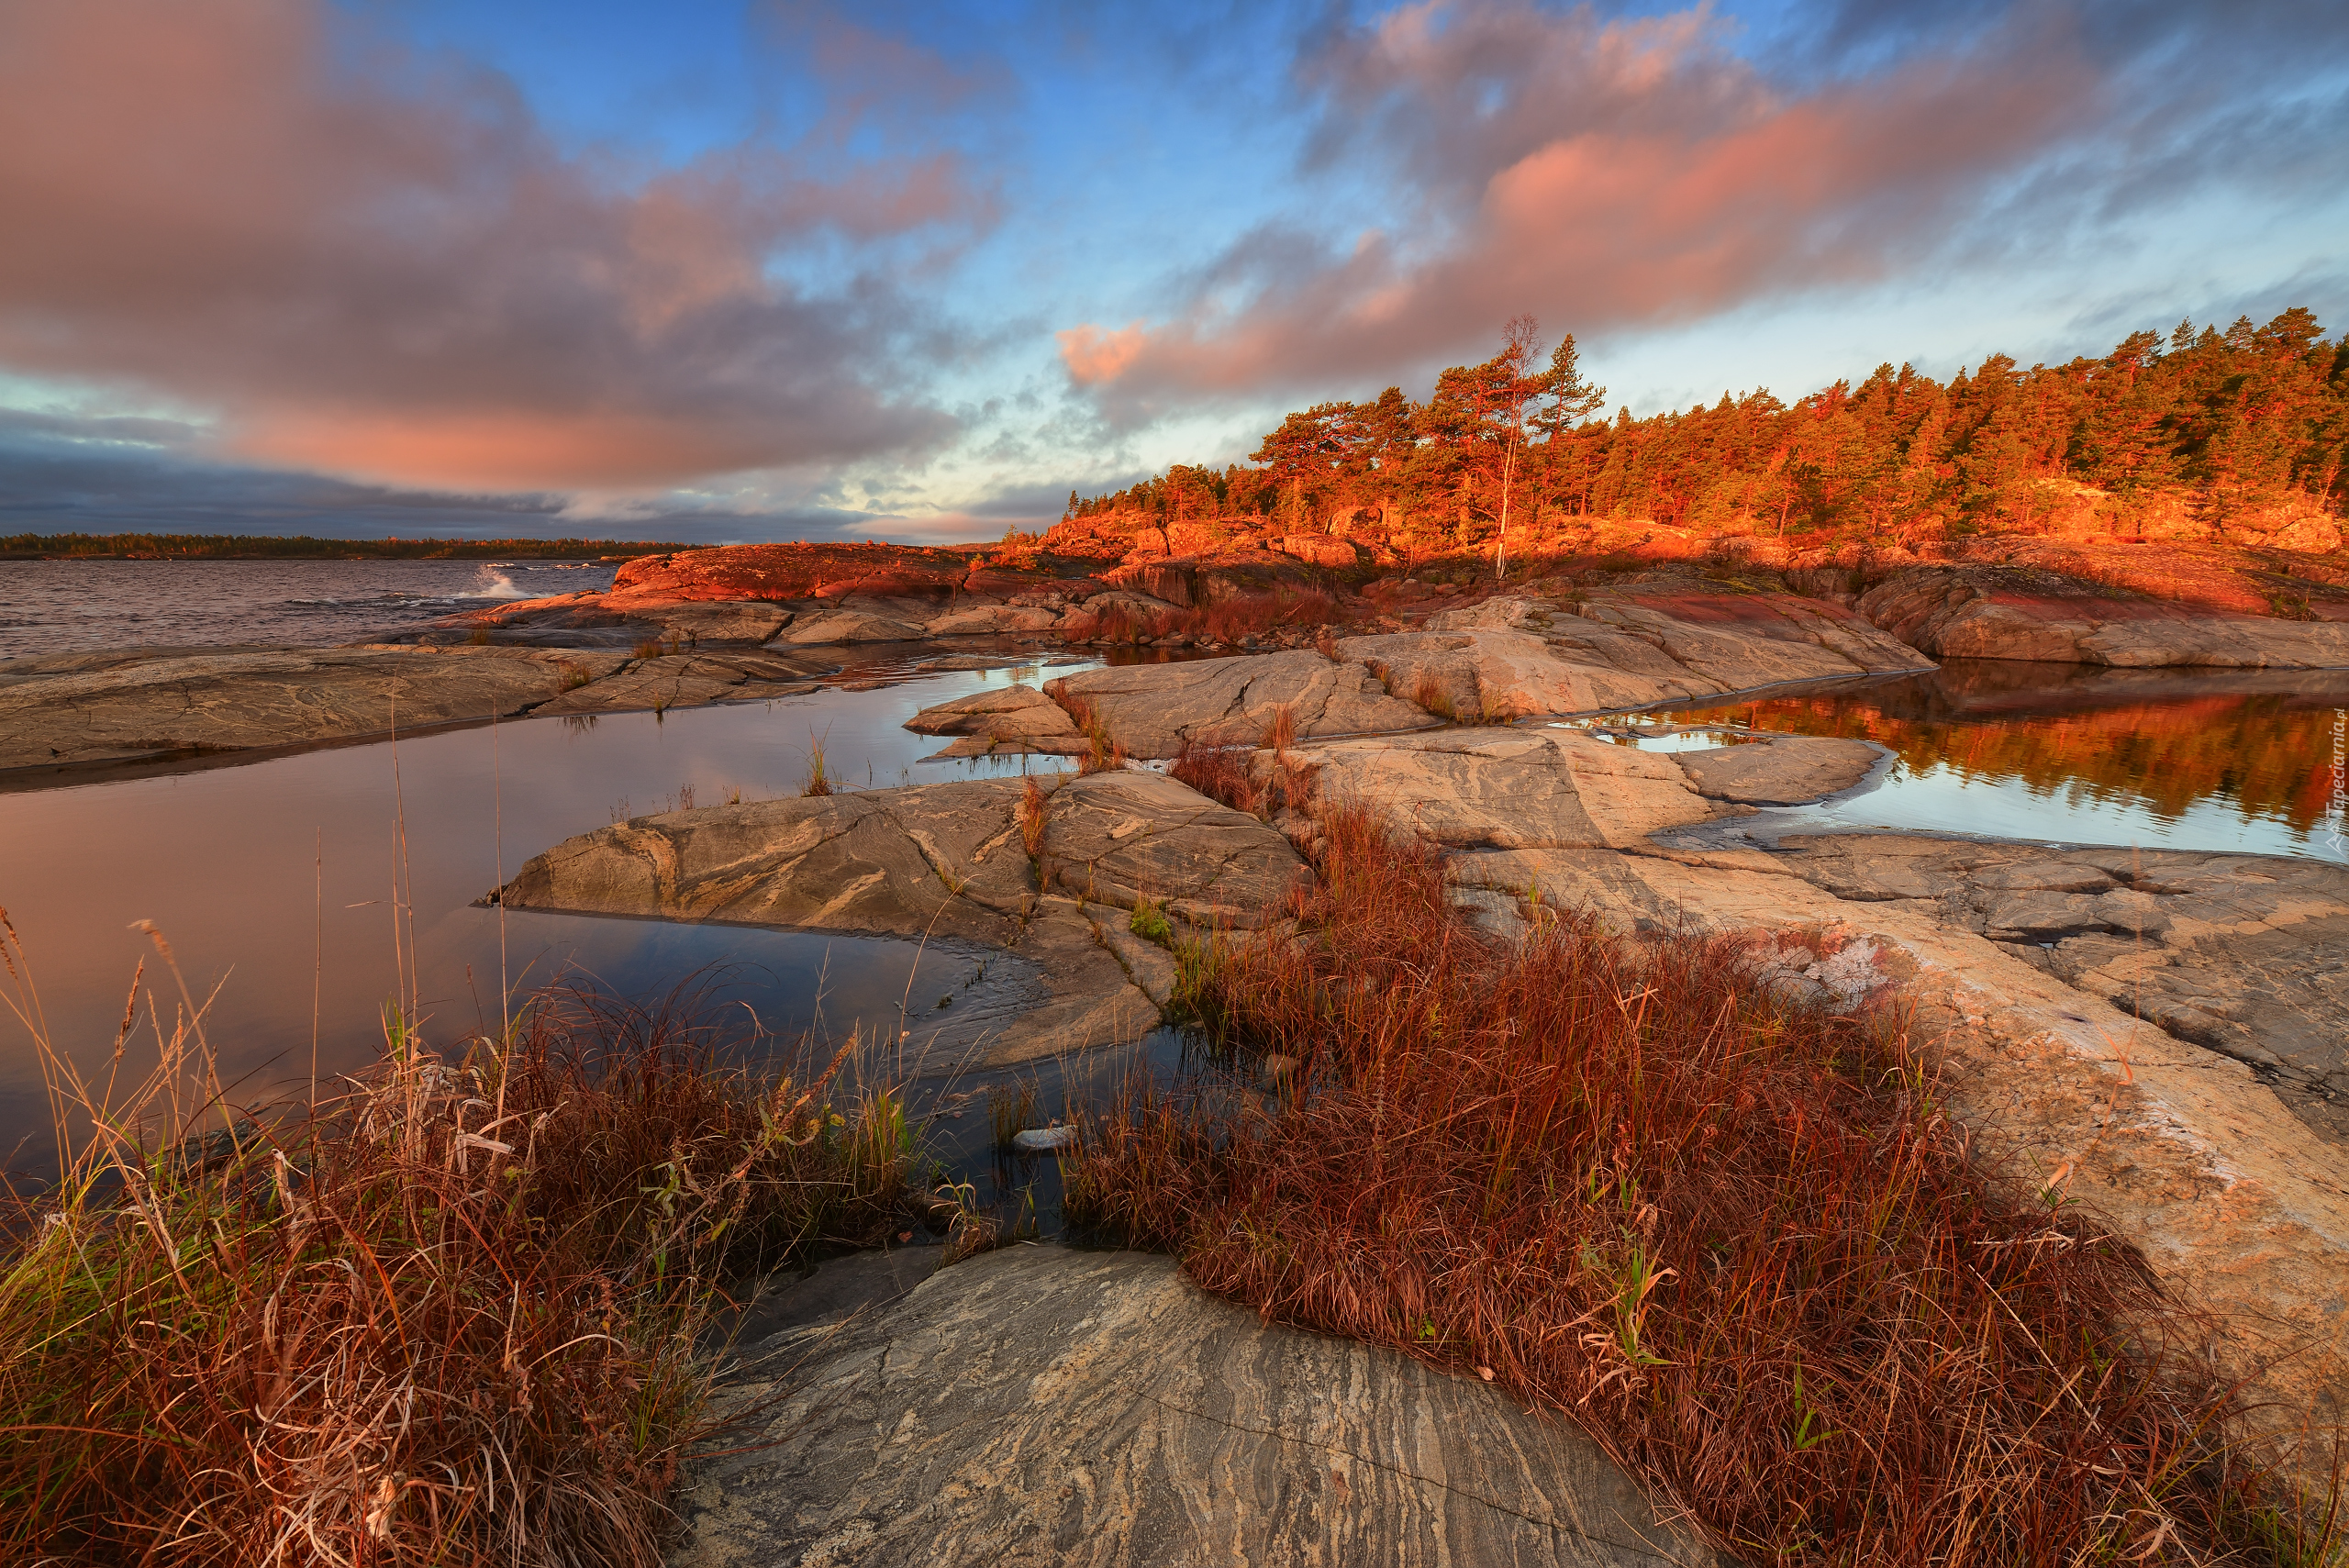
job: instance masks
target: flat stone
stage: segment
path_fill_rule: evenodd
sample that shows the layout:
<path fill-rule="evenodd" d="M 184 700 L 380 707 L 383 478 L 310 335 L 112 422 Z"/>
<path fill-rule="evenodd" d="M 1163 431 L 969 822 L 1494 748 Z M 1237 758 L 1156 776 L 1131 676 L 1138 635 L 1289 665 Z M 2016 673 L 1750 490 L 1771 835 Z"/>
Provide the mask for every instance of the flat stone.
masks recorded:
<path fill-rule="evenodd" d="M 1063 612 L 1041 606 L 996 605 L 966 606 L 927 621 L 924 632 L 930 637 L 988 635 L 1050 630 L 1063 618 Z"/>
<path fill-rule="evenodd" d="M 566 840 L 529 862 L 501 893 L 507 906 L 972 941 L 1005 950 L 1035 964 L 1046 996 L 990 1039 L 982 1060 L 998 1064 L 1139 1038 L 1160 1021 L 1159 1008 L 1097 934 L 1099 905 L 1127 910 L 1146 896 L 1199 926 L 1252 926 L 1266 918 L 1309 873 L 1279 832 L 1162 775 L 1124 771 L 1079 778 L 1055 773 L 1032 780 L 1048 799 L 1044 854 L 1031 867 L 1016 817 L 1028 780 L 979 780 L 702 808 L 634 819 Z"/>
<path fill-rule="evenodd" d="M 1419 728 L 1434 722 L 1425 711 L 1389 695 L 1361 662 L 1334 662 L 1303 650 L 1265 655 L 1104 668 L 1063 677 L 1047 684 L 1045 691 L 1066 706 L 1083 705 L 1097 714 L 1130 757 L 1164 759 L 1176 756 L 1186 740 L 1203 744 L 1258 744 L 1271 729 L 1280 710 L 1287 709 L 1297 739 Z"/>
<path fill-rule="evenodd" d="M 564 693 L 533 712 L 550 715 L 668 709 L 723 702 L 761 700 L 806 690 L 808 677 L 830 670 L 832 662 L 764 649 L 746 649 L 739 651 L 676 653 L 635 661 L 606 678 Z"/>
<path fill-rule="evenodd" d="M 1571 728 L 1450 728 L 1398 737 L 1344 740 L 1297 747 L 1292 756 L 1318 770 L 1318 787 L 1325 801 L 1365 801 L 1418 835 L 1453 848 L 1634 844 L 1658 829 L 1706 822 L 1721 813 L 1699 795 L 1673 757 L 1614 745 Z"/>
<path fill-rule="evenodd" d="M 2116 594 L 2057 573 L 2009 564 L 1923 564 L 1898 573 L 1859 596 L 1855 608 L 1874 623 L 1937 656 L 2066 662 L 2120 667 L 2328 668 L 2349 666 L 2349 624 L 2212 612 L 2205 606 Z"/>
<path fill-rule="evenodd" d="M 1793 806 L 1815 801 L 1857 785 L 1887 751 L 1868 742 L 1823 737 L 1790 736 L 1770 740 L 1671 754 L 1701 795 L 1712 799 L 1757 806 Z"/>
<path fill-rule="evenodd" d="M 905 722 L 905 728 L 917 733 L 954 735 L 965 738 L 940 754 L 946 756 L 985 755 L 1000 750 L 1075 755 L 1089 750 L 1089 741 L 1079 731 L 1065 709 L 1034 687 L 1018 684 L 1005 688 L 993 688 L 924 709 Z"/>
<path fill-rule="evenodd" d="M 1048 1245 L 1006 1248 L 938 1272 L 888 1307 L 790 1330 L 766 1341 L 721 1396 L 754 1417 L 722 1440 L 731 1452 L 691 1464 L 674 1501 L 685 1530 L 669 1561 L 680 1568 L 751 1563 L 1090 1565 L 1095 1568 L 1248 1563 L 1455 1563 L 1508 1568 L 1712 1564 L 1713 1553 L 1664 1519 L 1627 1477 L 1571 1424 L 1527 1413 L 1499 1391 L 1389 1351 L 1277 1325 L 1197 1291 L 1166 1258 L 1128 1252 L 1087 1253 Z"/>
<path fill-rule="evenodd" d="M 330 650 L 278 650 L 70 656 L 11 665 L 0 681 L 0 769 L 134 761 L 193 751 L 217 752 L 348 740 L 534 711 L 571 689 L 610 674 L 629 662 L 616 652 L 504 647 L 370 646 Z"/>
<path fill-rule="evenodd" d="M 683 602 L 657 606 L 633 606 L 626 612 L 630 621 L 651 621 L 659 625 L 665 638 L 700 644 L 721 643 L 762 644 L 769 640 L 795 619 L 792 612 L 775 605 L 751 600 L 717 602 Z"/>
<path fill-rule="evenodd" d="M 796 646 L 833 645 L 862 642 L 917 640 L 926 636 L 926 626 L 921 622 L 865 609 L 842 609 L 799 615 L 782 637 L 781 641 Z"/>

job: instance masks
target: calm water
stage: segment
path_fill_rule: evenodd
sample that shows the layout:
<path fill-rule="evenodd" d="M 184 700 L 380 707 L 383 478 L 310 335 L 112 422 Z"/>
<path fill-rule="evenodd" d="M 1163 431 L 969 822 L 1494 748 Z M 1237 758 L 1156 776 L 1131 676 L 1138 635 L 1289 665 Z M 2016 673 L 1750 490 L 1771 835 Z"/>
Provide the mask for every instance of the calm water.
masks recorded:
<path fill-rule="evenodd" d="M 412 561 L 33 561 L 0 562 L 0 658 L 145 645 L 191 648 L 259 642 L 327 647 L 409 628 L 481 603 L 608 588 L 615 567 L 593 562 Z"/>
<path fill-rule="evenodd" d="M 2349 859 L 2343 849 L 2343 750 L 2349 748 L 2349 671 L 2251 672 L 2120 671 L 1995 661 L 1950 661 L 1941 671 L 1845 690 L 1682 708 L 1665 716 L 1672 723 L 1862 739 L 1887 746 L 1898 759 L 1871 787 L 1820 806 L 1773 814 L 1775 823 L 1836 829 L 1882 828 L 2080 843 Z M 1668 748 L 1719 740 L 1684 736 L 1639 742 Z"/>
<path fill-rule="evenodd" d="M 499 1017 L 499 912 L 473 905 L 499 881 L 501 794 L 504 873 L 568 836 L 679 804 L 797 794 L 813 739 L 822 738 L 833 773 L 860 787 L 1019 772 L 1021 759 L 920 762 L 943 743 L 900 728 L 919 706 L 1042 673 L 1032 668 L 942 674 L 868 692 L 833 692 L 758 705 L 513 723 L 417 737 L 389 745 L 352 746 L 231 767 L 0 796 L 0 896 L 28 949 L 54 1040 L 85 1070 L 107 1058 L 137 963 L 169 1027 L 175 989 L 133 922 L 150 919 L 170 940 L 192 993 L 213 997 L 206 1027 L 226 1069 L 251 1097 L 309 1077 L 315 987 L 321 1074 L 363 1065 L 380 1046 L 380 1010 L 397 987 L 392 884 L 404 805 L 408 880 L 427 1040 L 447 1043 Z M 721 1003 L 748 1005 L 763 1029 L 790 1038 L 817 1018 L 841 1037 L 854 1025 L 896 1038 L 903 1001 L 925 1062 L 950 1061 L 1041 994 L 1034 975 L 1010 958 L 947 945 L 516 911 L 504 921 L 507 973 L 517 991 L 567 973 L 593 976 L 624 995 L 657 994 L 705 964 L 729 965 Z M 0 1017 L 0 1156 L 48 1125 L 35 1057 L 14 1020 Z"/>

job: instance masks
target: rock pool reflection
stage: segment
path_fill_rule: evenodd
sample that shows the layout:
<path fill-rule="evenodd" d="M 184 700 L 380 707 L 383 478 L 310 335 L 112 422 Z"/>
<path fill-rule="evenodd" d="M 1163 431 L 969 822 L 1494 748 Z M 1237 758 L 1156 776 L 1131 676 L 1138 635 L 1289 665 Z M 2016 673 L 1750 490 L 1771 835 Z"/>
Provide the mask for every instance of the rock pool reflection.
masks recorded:
<path fill-rule="evenodd" d="M 1674 722 L 1870 740 L 1889 748 L 1898 760 L 1877 784 L 1842 800 L 1783 815 L 1807 824 L 1841 828 L 1878 827 L 2062 841 L 2278 854 L 2329 855 L 2327 829 L 2334 792 L 2332 738 L 2338 713 L 2349 706 L 2349 671 L 2120 670 L 1990 661 L 1952 661 L 1934 673 L 1832 691 L 1686 707 L 1669 714 Z"/>

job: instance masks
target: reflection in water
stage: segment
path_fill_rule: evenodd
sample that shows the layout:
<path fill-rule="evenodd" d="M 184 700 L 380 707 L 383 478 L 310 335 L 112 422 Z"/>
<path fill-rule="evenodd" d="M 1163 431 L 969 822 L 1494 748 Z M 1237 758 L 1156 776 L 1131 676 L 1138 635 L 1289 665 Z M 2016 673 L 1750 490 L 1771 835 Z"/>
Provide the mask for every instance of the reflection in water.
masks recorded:
<path fill-rule="evenodd" d="M 1876 740 L 1899 759 L 1879 788 L 1809 813 L 1823 824 L 1932 828 L 2060 840 L 2292 854 L 2330 853 L 2323 830 L 2334 804 L 2332 735 L 2337 714 L 2349 705 L 2349 672 L 2133 671 L 1994 661 L 1951 661 L 1938 672 L 1820 694 L 1771 697 L 1679 710 L 1675 721 Z"/>
<path fill-rule="evenodd" d="M 381 1009 L 400 988 L 398 951 L 413 939 L 427 1043 L 443 1045 L 498 1020 L 501 963 L 516 993 L 580 972 L 622 995 L 657 995 L 703 965 L 724 964 L 723 1004 L 746 1004 L 771 1034 L 793 1038 L 817 1017 L 840 1038 L 854 1027 L 954 1057 L 1028 1003 L 1038 983 L 1008 957 L 941 943 L 513 912 L 474 904 L 529 856 L 569 836 L 674 805 L 793 795 L 807 774 L 810 742 L 821 739 L 835 775 L 861 787 L 1020 772 L 1022 758 L 923 762 L 939 742 L 900 728 L 919 706 L 1038 674 L 1033 669 L 947 673 L 864 692 L 826 692 L 760 705 L 603 716 L 586 726 L 539 719 L 410 738 L 392 746 L 357 745 L 246 764 L 0 796 L 0 899 L 29 949 L 53 1040 L 84 1072 L 109 1057 L 135 965 L 148 958 L 147 984 L 170 1030 L 175 990 L 132 922 L 150 918 L 170 940 L 194 995 L 213 994 L 206 1030 L 245 1099 L 308 1081 L 314 1029 L 322 1076 L 362 1066 L 381 1048 Z M 0 1015 L 0 1162 L 45 1160 L 49 1118 L 30 1041 Z M 394 929 L 395 873 L 413 909 Z"/>

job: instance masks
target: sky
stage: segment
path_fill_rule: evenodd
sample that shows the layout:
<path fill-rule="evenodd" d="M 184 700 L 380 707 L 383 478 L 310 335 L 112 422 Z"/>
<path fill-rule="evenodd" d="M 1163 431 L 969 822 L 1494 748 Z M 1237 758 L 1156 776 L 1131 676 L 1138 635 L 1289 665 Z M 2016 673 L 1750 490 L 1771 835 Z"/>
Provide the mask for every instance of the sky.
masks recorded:
<path fill-rule="evenodd" d="M 1587 372 L 1639 416 L 1765 386 L 1789 399 L 1888 360 L 1943 376 L 1998 351 L 2028 363 L 2103 352 L 2127 332 L 2310 306 L 2333 329 L 2349 317 L 2349 10 L 2333 0 L 1864 1 L 1611 6 L 1453 0 L 1410 5 L 773 4 L 763 0 L 0 0 L 0 533 L 80 530 L 948 542 L 996 537 L 1174 462 L 1243 462 L 1286 409 L 1397 385 L 1423 397 L 1441 367 L 1489 358 L 1512 316 L 1577 336 Z"/>

